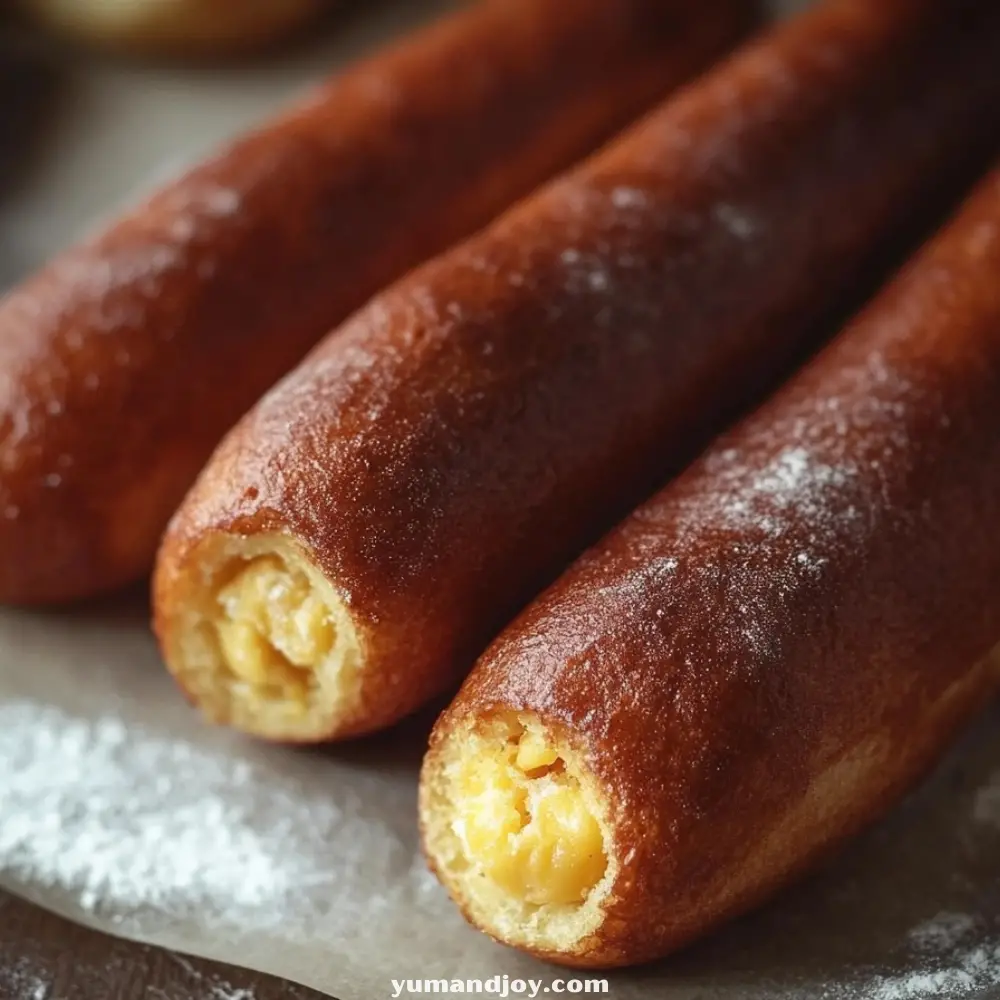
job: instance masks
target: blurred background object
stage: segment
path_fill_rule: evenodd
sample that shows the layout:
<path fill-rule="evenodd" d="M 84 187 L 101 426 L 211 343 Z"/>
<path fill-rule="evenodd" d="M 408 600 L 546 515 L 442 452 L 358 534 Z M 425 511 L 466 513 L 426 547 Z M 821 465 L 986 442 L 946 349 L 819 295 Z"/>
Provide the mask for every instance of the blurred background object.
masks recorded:
<path fill-rule="evenodd" d="M 56 94 L 59 77 L 54 61 L 40 46 L 12 32 L 0 30 L 0 196 L 2 196 L 18 171 L 28 162 L 44 125 L 48 119 L 46 114 Z"/>
<path fill-rule="evenodd" d="M 127 54 L 179 57 L 199 57 L 240 53 L 265 47 L 286 37 L 332 6 L 335 0 L 19 0 L 21 7 L 38 22 L 72 38 Z"/>

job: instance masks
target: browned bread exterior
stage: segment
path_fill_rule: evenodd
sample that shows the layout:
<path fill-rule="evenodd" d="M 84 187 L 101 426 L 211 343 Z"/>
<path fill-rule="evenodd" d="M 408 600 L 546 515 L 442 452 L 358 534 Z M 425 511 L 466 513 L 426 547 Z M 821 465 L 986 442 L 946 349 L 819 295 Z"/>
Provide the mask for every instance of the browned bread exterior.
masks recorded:
<path fill-rule="evenodd" d="M 212 718 L 272 738 L 301 740 L 336 738 L 385 727 L 454 683 L 508 619 L 595 538 L 655 486 L 749 390 L 777 372 L 808 340 L 816 319 L 863 268 L 871 252 L 970 147 L 1000 124 L 1000 5 L 978 2 L 831 0 L 769 34 L 688 88 L 603 153 L 511 211 L 492 227 L 412 274 L 369 304 L 259 403 L 224 441 L 169 529 L 160 557 L 155 587 L 156 621 L 167 663 L 189 695 Z M 231 574 L 272 546 L 270 568 L 292 560 L 299 593 L 307 576 L 324 591 L 325 621 L 344 642 L 319 671 L 302 648 L 287 680 L 303 699 L 294 720 L 267 675 L 262 648 L 238 680 L 211 638 Z M 349 669 L 354 680 L 347 695 L 336 679 Z"/>
<path fill-rule="evenodd" d="M 304 101 L 176 181 L 87 242 L 66 252 L 0 302 L 0 601 L 43 602 L 81 597 L 125 583 L 148 572 L 164 525 L 219 439 L 258 397 L 326 333 L 388 281 L 488 221 L 500 209 L 588 151 L 726 48 L 748 22 L 747 0 L 716 0 L 696 6 L 677 0 L 488 0 L 439 23 L 332 80 Z"/>
<path fill-rule="evenodd" d="M 959 725 L 998 689 L 1000 668 L 1000 168 L 955 219 L 835 342 L 757 413 L 723 438 L 681 478 L 643 506 L 585 556 L 490 647 L 436 728 L 422 779 L 422 817 L 430 858 L 473 923 L 509 942 L 570 965 L 623 965 L 660 957 L 756 902 L 887 808 L 937 758 Z M 609 879 L 582 935 L 554 945 L 549 934 L 524 925 L 498 933 L 499 908 L 484 907 L 456 862 L 448 768 L 471 734 L 500 712 L 528 715 L 578 752 L 577 764 L 594 779 L 607 812 Z"/>

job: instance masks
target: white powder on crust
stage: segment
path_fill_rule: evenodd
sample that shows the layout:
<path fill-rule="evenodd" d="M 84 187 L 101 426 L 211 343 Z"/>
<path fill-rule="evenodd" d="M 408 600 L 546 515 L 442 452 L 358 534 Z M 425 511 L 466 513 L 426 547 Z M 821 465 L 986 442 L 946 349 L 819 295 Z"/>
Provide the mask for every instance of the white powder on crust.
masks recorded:
<path fill-rule="evenodd" d="M 637 526 L 630 539 L 637 552 L 635 567 L 618 589 L 635 591 L 634 602 L 623 592 L 623 602 L 639 606 L 652 593 L 670 594 L 660 578 L 663 570 L 644 550 L 644 519 L 655 525 L 654 535 L 670 530 L 677 542 L 664 550 L 684 564 L 688 551 L 697 553 L 696 560 L 679 579 L 696 580 L 701 600 L 726 602 L 725 627 L 717 630 L 718 656 L 745 663 L 748 653 L 768 660 L 783 655 L 781 623 L 786 605 L 822 583 L 830 566 L 863 555 L 866 539 L 877 523 L 911 516 L 895 509 L 886 499 L 892 484 L 888 471 L 910 460 L 909 417 L 924 404 L 919 389 L 877 352 L 845 365 L 834 391 L 803 391 L 785 406 L 782 420 L 760 419 L 750 430 L 708 453 L 696 488 L 670 496 L 666 507 L 656 501 L 638 510 L 629 522 Z M 711 540 L 718 558 L 705 557 L 705 539 Z"/>
<path fill-rule="evenodd" d="M 832 516 L 836 491 L 848 484 L 856 470 L 848 464 L 837 466 L 817 461 L 808 448 L 798 444 L 792 444 L 780 452 L 773 461 L 751 475 L 742 464 L 739 452 L 732 450 L 724 451 L 713 464 L 719 488 L 710 510 L 702 509 L 697 515 L 702 524 L 711 515 L 717 527 L 739 531 L 755 527 L 771 538 L 780 537 L 795 526 L 800 518 L 818 526 Z M 795 558 L 799 565 L 810 561 L 810 554 L 801 552 Z M 687 525 L 686 530 L 691 531 L 694 525 Z"/>

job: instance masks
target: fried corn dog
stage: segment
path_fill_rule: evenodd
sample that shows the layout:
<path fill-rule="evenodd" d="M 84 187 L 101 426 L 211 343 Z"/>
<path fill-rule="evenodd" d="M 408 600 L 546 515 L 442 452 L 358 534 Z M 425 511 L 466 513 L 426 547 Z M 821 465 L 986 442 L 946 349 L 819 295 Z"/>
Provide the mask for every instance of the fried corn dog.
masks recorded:
<path fill-rule="evenodd" d="M 1000 124 L 1000 6 L 977 2 L 831 0 L 769 34 L 700 80 L 601 154 L 378 297 L 260 402 L 223 443 L 167 532 L 155 580 L 156 624 L 167 664 L 187 694 L 211 718 L 272 739 L 314 741 L 350 736 L 390 724 L 456 682 L 502 625 L 580 552 L 659 484 L 739 397 L 778 373 L 814 334 L 817 318 L 865 267 L 875 247 L 979 140 Z"/>
<path fill-rule="evenodd" d="M 62 255 L 0 302 L 0 308 L 0 600 L 19 603 L 58 601 L 88 596 L 137 579 L 150 569 L 163 528 L 221 437 L 252 404 L 320 339 L 386 283 L 485 223 L 508 204 L 584 154 L 722 52 L 748 22 L 748 0 L 716 0 L 696 5 L 670 0 L 487 0 L 449 18 L 333 79 L 315 94 L 168 186 L 95 237 Z"/>
<path fill-rule="evenodd" d="M 1000 168 L 951 223 L 842 334 L 766 405 L 589 552 L 489 649 L 435 729 L 422 774 L 420 817 L 431 864 L 472 922 L 502 941 L 575 966 L 627 965 L 662 956 L 758 901 L 885 810 L 942 752 L 959 726 L 1000 688 Z"/>

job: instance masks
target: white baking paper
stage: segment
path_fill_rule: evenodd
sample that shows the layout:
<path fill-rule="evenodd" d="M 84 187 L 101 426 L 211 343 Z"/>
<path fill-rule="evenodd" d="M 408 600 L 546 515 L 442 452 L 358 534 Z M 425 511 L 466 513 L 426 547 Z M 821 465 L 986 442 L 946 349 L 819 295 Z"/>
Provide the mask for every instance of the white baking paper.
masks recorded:
<path fill-rule="evenodd" d="M 258 744 L 202 724 L 167 679 L 148 631 L 145 593 L 66 613 L 0 612 L 0 884 L 41 905 L 111 933 L 287 977 L 347 1000 L 392 997 L 394 980 L 539 979 L 546 985 L 574 976 L 499 947 L 466 926 L 422 864 L 415 827 L 415 783 L 430 714 L 384 737 L 337 749 L 301 752 Z M 920 997 L 987 996 L 1000 987 L 1000 713 L 991 712 L 917 795 L 820 873 L 768 906 L 666 964 L 610 976 L 610 995 L 623 1000 L 769 1000 L 789 996 L 812 1000 L 907 1000 Z M 335 65 L 448 5 L 448 3 L 374 5 L 370 14 L 348 20 L 338 38 L 310 50 L 250 68 L 185 72 L 84 62 L 75 67 L 72 94 L 29 181 L 0 204 L 0 283 L 13 281 L 137 190 L 247 124 Z"/>

